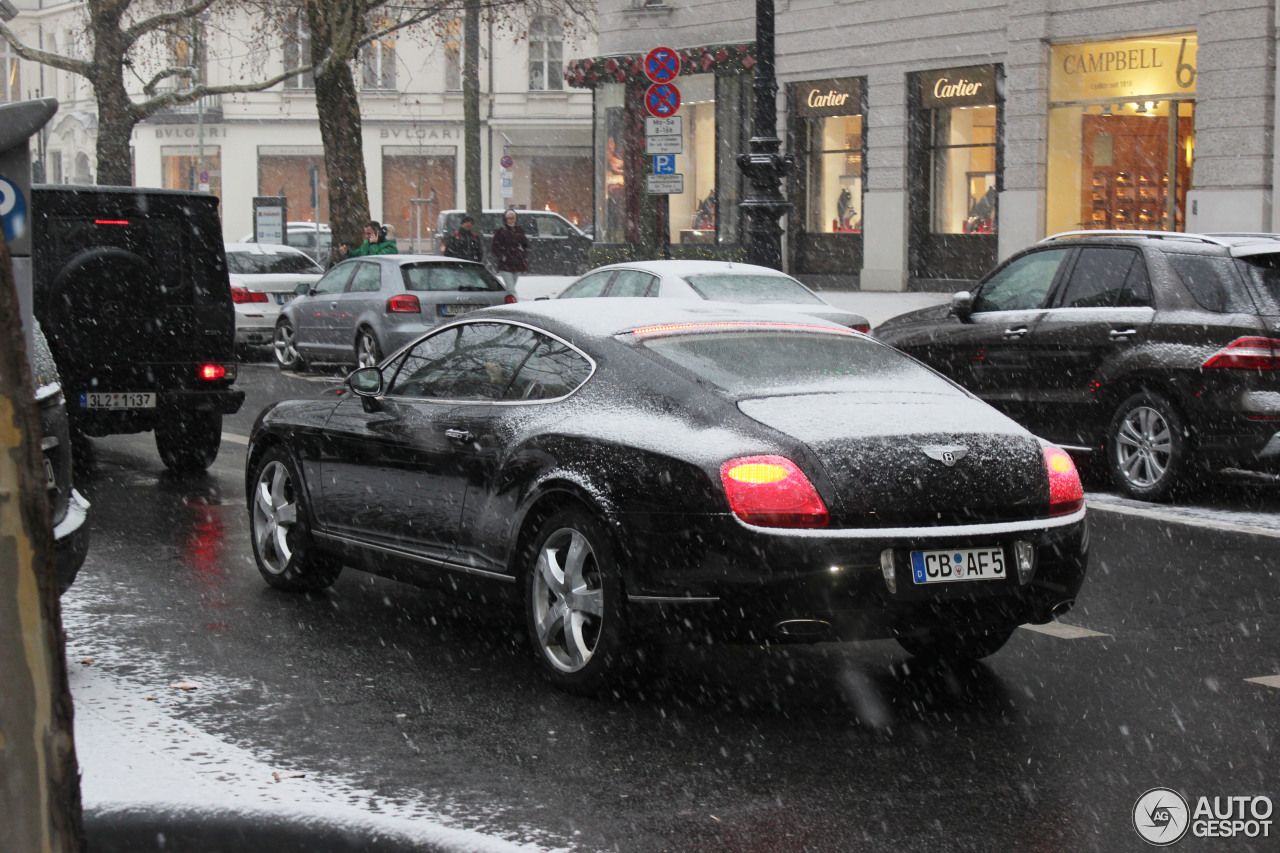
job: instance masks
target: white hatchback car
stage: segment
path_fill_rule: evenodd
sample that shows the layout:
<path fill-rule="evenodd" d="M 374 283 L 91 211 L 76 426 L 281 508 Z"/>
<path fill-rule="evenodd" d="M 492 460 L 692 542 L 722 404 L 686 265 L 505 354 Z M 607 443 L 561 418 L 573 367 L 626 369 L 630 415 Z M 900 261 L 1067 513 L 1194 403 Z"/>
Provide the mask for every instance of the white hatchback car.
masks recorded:
<path fill-rule="evenodd" d="M 794 278 L 771 268 L 735 262 L 688 260 L 651 260 L 615 264 L 597 268 L 577 280 L 558 295 L 560 299 L 594 297 L 654 297 L 725 302 L 768 306 L 790 314 L 802 314 L 835 322 L 864 333 L 870 330 L 869 320 L 864 316 L 829 304 Z"/>
<path fill-rule="evenodd" d="M 238 347 L 270 346 L 281 306 L 293 298 L 299 284 L 313 285 L 322 277 L 323 269 L 305 252 L 284 245 L 249 243 L 226 243 L 225 248 L 232 296 L 235 312 L 235 340 Z"/>

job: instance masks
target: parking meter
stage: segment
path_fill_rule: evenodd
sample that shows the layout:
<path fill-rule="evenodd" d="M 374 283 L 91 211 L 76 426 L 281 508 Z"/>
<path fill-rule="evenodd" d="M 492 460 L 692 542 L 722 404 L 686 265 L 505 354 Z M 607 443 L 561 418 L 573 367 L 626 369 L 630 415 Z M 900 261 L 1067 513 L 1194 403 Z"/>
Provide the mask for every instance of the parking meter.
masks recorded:
<path fill-rule="evenodd" d="M 29 139 L 46 124 L 59 107 L 55 98 L 0 104 L 0 224 L 12 258 L 13 268 L 27 350 L 31 352 L 32 306 L 32 279 L 30 227 L 34 219 L 31 207 L 31 169 Z"/>

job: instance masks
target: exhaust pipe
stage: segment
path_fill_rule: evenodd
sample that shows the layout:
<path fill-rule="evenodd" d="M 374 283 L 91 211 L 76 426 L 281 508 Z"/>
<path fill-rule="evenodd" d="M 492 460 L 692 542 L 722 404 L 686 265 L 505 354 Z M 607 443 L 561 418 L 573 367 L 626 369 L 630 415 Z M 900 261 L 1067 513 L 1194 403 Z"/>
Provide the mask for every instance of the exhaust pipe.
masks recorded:
<path fill-rule="evenodd" d="M 1075 599 L 1065 599 L 1051 605 L 1042 611 L 1038 612 L 1032 624 L 1046 624 L 1064 615 L 1074 606 Z"/>
<path fill-rule="evenodd" d="M 787 640 L 806 642 L 816 642 L 833 638 L 834 634 L 831 623 L 822 620 L 804 619 L 783 620 L 776 624 L 774 629 L 778 636 Z"/>

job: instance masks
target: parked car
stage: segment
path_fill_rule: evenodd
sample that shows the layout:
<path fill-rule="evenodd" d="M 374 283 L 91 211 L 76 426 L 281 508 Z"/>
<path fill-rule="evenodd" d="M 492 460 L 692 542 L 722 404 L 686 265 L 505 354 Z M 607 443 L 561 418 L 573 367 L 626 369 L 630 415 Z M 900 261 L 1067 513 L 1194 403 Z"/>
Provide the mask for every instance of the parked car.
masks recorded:
<path fill-rule="evenodd" d="M 570 285 L 558 295 L 560 299 L 596 297 L 652 297 L 691 300 L 706 300 L 766 306 L 781 312 L 780 316 L 797 313 L 833 321 L 862 332 L 870 331 L 870 323 L 865 316 L 833 306 L 795 279 L 771 268 L 733 262 L 685 260 L 654 260 L 614 264 L 593 270 Z"/>
<path fill-rule="evenodd" d="M 299 284 L 314 284 L 322 277 L 324 270 L 306 252 L 283 245 L 248 243 L 226 243 L 225 248 L 232 299 L 235 307 L 235 339 L 238 347 L 270 346 L 273 341 L 276 322 L 282 305 L 294 298 Z"/>
<path fill-rule="evenodd" d="M 529 275 L 578 275 L 590 268 L 588 258 L 592 242 L 591 238 L 562 216 L 550 211 L 528 210 L 521 209 L 517 211 L 517 225 L 523 229 L 529 241 Z M 495 263 L 491 245 L 493 233 L 503 225 L 504 210 L 484 210 L 476 227 L 481 234 L 485 263 L 492 269 Z M 457 231 L 465 210 L 444 210 L 438 216 L 434 248 L 437 253 L 443 253 L 445 238 Z"/>
<path fill-rule="evenodd" d="M 245 394 L 235 389 L 234 317 L 216 197 L 204 193 L 127 187 L 48 185 L 32 188 L 32 266 L 34 315 L 41 323 L 59 367 L 73 434 L 97 436 L 153 430 L 161 460 L 172 470 L 186 472 L 206 469 L 220 451 L 222 416 L 238 411 Z"/>
<path fill-rule="evenodd" d="M 756 307 L 641 299 L 541 301 L 492 308 L 434 330 L 379 366 L 362 368 L 348 378 L 348 392 L 280 402 L 264 410 L 253 427 L 245 468 L 254 557 L 267 584 L 291 591 L 331 586 L 344 565 L 472 593 L 476 600 L 522 602 L 532 645 L 549 678 L 566 690 L 592 692 L 626 670 L 623 653 L 644 634 L 688 631 L 753 643 L 894 637 L 916 656 L 976 659 L 996 652 L 1021 622 L 1045 622 L 1070 608 L 1086 574 L 1087 548 L 1083 494 L 1071 458 L 912 359 L 862 334 L 818 319 L 789 322 Z"/>
<path fill-rule="evenodd" d="M 1055 235 L 1011 257 L 969 292 L 956 293 L 950 304 L 902 315 L 876 327 L 875 336 L 917 357 L 968 388 L 1033 431 L 1076 452 L 1104 458 L 1117 488 L 1133 498 L 1162 500 L 1201 467 L 1273 467 L 1280 458 L 1280 290 L 1280 237 L 1269 235 L 1211 235 L 1130 231 L 1108 232 L 1085 231 Z"/>
<path fill-rule="evenodd" d="M 46 485 L 50 509 L 50 519 L 54 526 L 55 552 L 54 556 L 55 576 L 60 595 L 70 588 L 86 558 L 89 545 L 89 530 L 87 516 L 90 504 L 75 488 L 70 424 L 56 364 L 40 325 L 37 321 L 32 328 L 31 364 L 37 405 L 41 424 L 41 444 Z"/>
<path fill-rule="evenodd" d="M 328 224 L 302 221 L 289 221 L 286 228 L 285 245 L 302 250 L 320 265 L 327 265 L 331 257 L 332 239 L 331 229 Z M 238 243 L 256 243 L 256 235 L 252 233 L 240 237 Z"/>
<path fill-rule="evenodd" d="M 480 308 L 517 300 L 498 279 L 479 263 L 430 255 L 379 255 L 344 260 L 330 269 L 316 284 L 297 284 L 296 297 L 284 305 L 274 328 L 273 347 L 276 360 L 283 369 L 298 370 L 313 362 L 346 363 L 369 366 L 438 325 Z"/>

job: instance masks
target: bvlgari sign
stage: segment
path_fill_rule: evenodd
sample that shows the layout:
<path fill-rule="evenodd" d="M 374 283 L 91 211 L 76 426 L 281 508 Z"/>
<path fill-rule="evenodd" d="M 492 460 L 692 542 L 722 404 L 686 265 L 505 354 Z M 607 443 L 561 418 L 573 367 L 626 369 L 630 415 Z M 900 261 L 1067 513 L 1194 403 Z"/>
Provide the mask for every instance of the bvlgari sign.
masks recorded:
<path fill-rule="evenodd" d="M 862 113 L 862 78 L 838 78 L 794 84 L 791 85 L 795 114 L 806 116 L 839 116 L 858 115 Z"/>
<path fill-rule="evenodd" d="M 986 106 L 996 104 L 995 67 L 990 65 L 950 69 L 921 73 L 920 78 L 922 106 L 926 108 Z"/>

